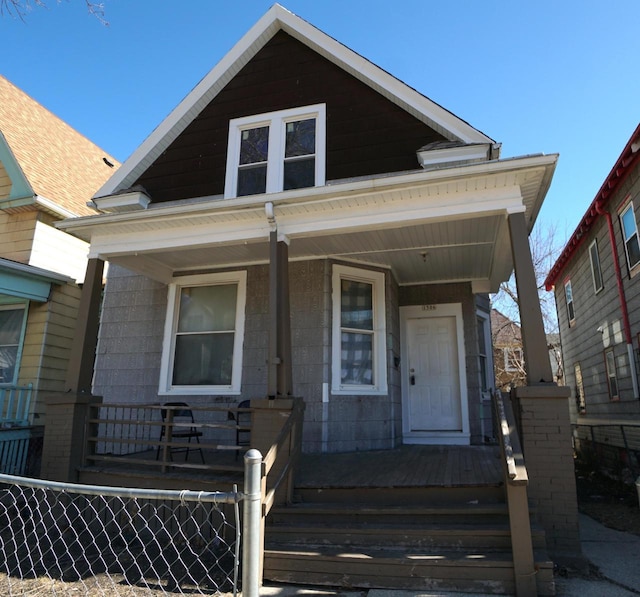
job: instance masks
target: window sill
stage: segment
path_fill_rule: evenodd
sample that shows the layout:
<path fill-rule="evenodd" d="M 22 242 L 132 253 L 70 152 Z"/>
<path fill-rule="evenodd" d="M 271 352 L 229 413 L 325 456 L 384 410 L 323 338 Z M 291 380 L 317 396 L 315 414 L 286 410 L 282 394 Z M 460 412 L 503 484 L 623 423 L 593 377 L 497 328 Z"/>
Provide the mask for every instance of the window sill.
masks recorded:
<path fill-rule="evenodd" d="M 388 388 L 381 389 L 357 388 L 332 388 L 331 394 L 335 396 L 388 396 Z"/>
<path fill-rule="evenodd" d="M 240 389 L 234 389 L 228 386 L 216 387 L 194 388 L 184 387 L 166 390 L 158 390 L 158 396 L 183 396 L 187 395 L 200 396 L 204 395 L 207 396 L 234 396 L 242 394 Z"/>

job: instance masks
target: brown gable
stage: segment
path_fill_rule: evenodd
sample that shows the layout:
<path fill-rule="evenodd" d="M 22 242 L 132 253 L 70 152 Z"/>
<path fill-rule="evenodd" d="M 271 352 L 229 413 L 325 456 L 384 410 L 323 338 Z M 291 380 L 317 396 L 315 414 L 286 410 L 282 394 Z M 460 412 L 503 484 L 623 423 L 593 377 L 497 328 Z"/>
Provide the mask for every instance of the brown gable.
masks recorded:
<path fill-rule="evenodd" d="M 202 111 L 199 115 L 136 182 L 148 191 L 154 202 L 223 194 L 224 188 L 227 142 L 229 121 L 234 118 L 321 103 L 327 105 L 327 131 L 326 178 L 332 180 L 418 169 L 416 151 L 427 143 L 444 140 L 444 137 L 366 85 L 288 34 L 280 30 Z"/>
<path fill-rule="evenodd" d="M 118 166 L 117 161 L 0 75 L 0 129 L 25 176 L 36 194 L 77 215 L 96 213 L 85 205 L 95 192 L 113 173 L 114 169 L 106 165 L 103 158 Z"/>

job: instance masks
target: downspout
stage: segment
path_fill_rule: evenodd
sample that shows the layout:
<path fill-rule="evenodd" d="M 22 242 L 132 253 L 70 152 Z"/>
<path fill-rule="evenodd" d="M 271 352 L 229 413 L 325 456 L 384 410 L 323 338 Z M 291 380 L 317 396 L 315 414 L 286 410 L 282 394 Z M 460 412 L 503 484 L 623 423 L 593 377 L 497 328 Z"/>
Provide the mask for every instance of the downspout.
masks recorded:
<path fill-rule="evenodd" d="M 614 263 L 614 267 L 623 322 L 624 333 L 629 360 L 634 396 L 637 400 L 640 396 L 638 378 L 636 367 L 635 357 L 633 349 L 631 330 L 626 300 L 622 278 L 620 264 L 616 247 L 615 235 L 611 213 L 603 208 L 601 201 L 597 201 L 595 205 L 597 214 L 605 216 L 607 222 L 610 242 Z"/>

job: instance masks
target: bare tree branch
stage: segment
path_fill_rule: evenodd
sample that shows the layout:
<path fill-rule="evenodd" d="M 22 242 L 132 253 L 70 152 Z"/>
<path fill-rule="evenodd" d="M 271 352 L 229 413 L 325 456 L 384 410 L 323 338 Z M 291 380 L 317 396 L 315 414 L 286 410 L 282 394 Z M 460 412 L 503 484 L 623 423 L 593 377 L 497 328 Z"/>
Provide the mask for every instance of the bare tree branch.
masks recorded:
<path fill-rule="evenodd" d="M 46 0 L 0 0 L 0 15 L 4 16 L 7 15 L 25 21 L 27 16 L 34 8 L 40 7 L 47 8 Z M 104 4 L 100 2 L 94 2 L 90 0 L 84 0 L 86 6 L 90 15 L 95 17 L 104 25 L 108 26 L 105 16 Z M 60 3 L 63 0 L 56 0 L 56 3 Z"/>

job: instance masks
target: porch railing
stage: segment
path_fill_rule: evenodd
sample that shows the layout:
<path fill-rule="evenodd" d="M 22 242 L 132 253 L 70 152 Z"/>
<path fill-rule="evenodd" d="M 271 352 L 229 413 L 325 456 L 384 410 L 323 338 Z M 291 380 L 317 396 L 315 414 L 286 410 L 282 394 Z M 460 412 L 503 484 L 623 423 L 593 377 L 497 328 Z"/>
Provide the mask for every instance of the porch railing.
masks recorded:
<path fill-rule="evenodd" d="M 527 491 L 528 476 L 517 430 L 515 418 L 510 400 L 505 400 L 501 392 L 494 392 L 492 398 L 495 420 L 494 427 L 501 450 L 509 517 L 516 590 L 517 596 L 536 595 L 536 573 L 534 559 Z"/>
<path fill-rule="evenodd" d="M 241 454 L 249 447 L 236 445 L 237 430 L 249 431 L 251 427 L 240 425 L 230 417 L 229 413 L 237 414 L 239 410 L 250 413 L 253 409 L 247 408 L 206 406 L 187 406 L 151 404 L 111 403 L 90 406 L 86 425 L 84 462 L 89 465 L 102 463 L 108 465 L 138 467 L 164 473 L 171 470 L 240 472 L 244 469 Z M 193 422 L 174 417 L 174 412 L 189 409 L 193 416 Z M 187 429 L 195 432 L 191 438 L 179 437 Z"/>
<path fill-rule="evenodd" d="M 32 438 L 41 434 L 41 429 L 31 427 L 31 417 L 30 413 L 33 384 L 22 386 L 0 387 L 0 473 L 6 474 L 23 475 L 33 471 L 28 470 L 29 453 L 32 448 Z"/>
<path fill-rule="evenodd" d="M 596 467 L 618 472 L 626 466 L 635 480 L 640 474 L 640 422 L 613 419 L 603 420 L 593 418 L 581 417 L 572 427 L 574 447 L 582 458 L 591 459 Z"/>

